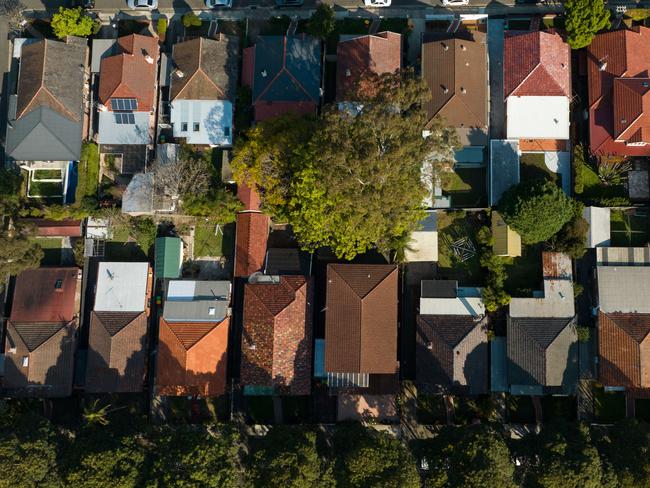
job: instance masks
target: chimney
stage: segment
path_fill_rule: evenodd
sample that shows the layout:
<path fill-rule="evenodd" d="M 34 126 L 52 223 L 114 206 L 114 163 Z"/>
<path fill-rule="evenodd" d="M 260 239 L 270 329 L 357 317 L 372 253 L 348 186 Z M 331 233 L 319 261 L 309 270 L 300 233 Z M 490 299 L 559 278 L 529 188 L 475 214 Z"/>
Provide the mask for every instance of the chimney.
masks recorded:
<path fill-rule="evenodd" d="M 176 74 L 179 78 L 183 78 L 184 76 L 184 72 L 180 70 L 177 69 L 175 73 L 176 73 Z"/>
<path fill-rule="evenodd" d="M 154 59 L 149 55 L 145 55 L 145 60 L 147 63 L 152 64 L 154 63 Z"/>

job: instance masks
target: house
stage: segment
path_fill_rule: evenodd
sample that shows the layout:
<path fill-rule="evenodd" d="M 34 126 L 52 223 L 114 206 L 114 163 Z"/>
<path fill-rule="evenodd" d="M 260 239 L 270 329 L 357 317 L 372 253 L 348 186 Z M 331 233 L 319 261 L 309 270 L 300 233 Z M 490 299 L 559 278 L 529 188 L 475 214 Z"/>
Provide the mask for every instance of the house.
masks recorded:
<path fill-rule="evenodd" d="M 313 281 L 309 277 L 294 275 L 266 275 L 250 277 L 244 288 L 242 350 L 240 381 L 244 388 L 244 394 L 258 395 L 265 394 L 310 395 L 311 389 L 313 291 Z"/>
<path fill-rule="evenodd" d="M 544 287 L 543 293 L 537 292 L 533 298 L 512 298 L 507 321 L 507 371 L 507 383 L 510 393 L 514 395 L 535 395 L 552 394 L 567 395 L 575 393 L 579 370 L 578 336 L 576 330 L 571 259 L 566 254 L 551 252 L 542 252 Z"/>
<path fill-rule="evenodd" d="M 147 365 L 147 343 L 149 310 L 153 281 L 153 274 L 147 262 L 100 262 L 98 268 L 95 301 L 90 321 L 85 391 L 95 393 L 133 393 L 142 391 Z"/>
<path fill-rule="evenodd" d="M 462 300 L 465 293 L 461 290 L 460 297 L 457 282 L 449 280 L 426 280 L 421 282 L 421 298 L 420 313 L 417 317 L 416 334 L 416 380 L 419 391 L 433 393 L 451 392 L 474 395 L 488 393 L 488 352 L 487 321 L 481 297 L 474 297 L 480 301 L 480 305 L 459 309 L 458 305 Z M 426 301 L 436 300 L 439 306 L 437 310 L 431 310 Z M 435 311 L 435 314 L 422 313 L 422 309 L 426 312 Z"/>
<path fill-rule="evenodd" d="M 411 239 L 407 247 L 404 252 L 406 262 L 438 262 L 438 243 L 437 220 L 437 215 L 435 211 L 431 211 L 427 213 L 425 218 L 421 221 L 419 229 L 411 233 Z"/>
<path fill-rule="evenodd" d="M 582 216 L 587 222 L 589 225 L 589 230 L 587 236 L 587 248 L 608 247 L 611 242 L 611 213 L 609 208 L 603 207 L 597 207 L 591 206 L 584 208 Z"/>
<path fill-rule="evenodd" d="M 570 47 L 559 33 L 552 30 L 545 31 L 510 31 L 505 35 L 503 52 L 504 94 L 506 109 L 506 130 L 508 139 L 521 139 L 522 150 L 539 147 L 534 140 L 566 141 L 570 138 L 569 127 L 569 106 L 572 95 L 570 60 Z M 565 142 L 556 143 L 566 151 Z"/>
<path fill-rule="evenodd" d="M 587 49 L 590 147 L 592 152 L 599 156 L 650 156 L 650 49 L 650 27 L 634 26 L 629 28 L 601 33 L 595 36 L 591 44 Z"/>
<path fill-rule="evenodd" d="M 4 352 L 4 373 L 2 383 L 5 393 L 11 396 L 62 397 L 70 395 L 72 391 L 74 354 L 76 349 L 81 277 L 78 268 L 41 268 L 22 272 L 16 279 L 11 312 L 6 329 Z"/>
<path fill-rule="evenodd" d="M 312 261 L 312 254 L 295 248 L 269 248 L 266 254 L 266 258 L 264 266 L 264 274 L 269 276 L 284 275 L 298 275 L 307 276 L 311 275 Z"/>
<path fill-rule="evenodd" d="M 62 194 L 64 194 L 71 162 L 80 160 L 82 143 L 88 124 L 86 113 L 87 79 L 85 68 L 87 61 L 87 47 L 85 39 L 68 37 L 64 42 L 44 39 L 33 42 L 17 39 L 13 42 L 25 41 L 16 46 L 14 55 L 17 68 L 17 90 L 14 94 L 9 86 L 7 126 L 4 148 L 7 159 L 29 172 L 31 180 L 36 169 L 61 170 Z"/>
<path fill-rule="evenodd" d="M 158 237 L 155 242 L 155 277 L 163 279 L 167 278 L 172 279 L 176 279 L 180 277 L 183 259 L 183 241 L 178 237 Z"/>
<path fill-rule="evenodd" d="M 369 74 L 379 75 L 398 72 L 402 67 L 402 51 L 401 34 L 386 31 L 374 34 L 342 36 L 337 46 L 336 98 L 339 102 L 354 101 L 351 97 L 362 79 Z"/>
<path fill-rule="evenodd" d="M 491 225 L 492 235 L 494 240 L 493 249 L 494 254 L 498 256 L 515 257 L 521 256 L 522 248 L 520 235 L 509 226 L 505 222 L 500 214 L 496 211 L 492 211 L 491 220 Z"/>
<path fill-rule="evenodd" d="M 451 126 L 456 128 L 466 157 L 475 152 L 479 157 L 479 161 L 483 162 L 483 150 L 488 140 L 488 95 L 487 52 L 485 34 L 478 32 L 459 32 L 441 34 L 423 33 L 421 51 L 422 67 L 422 75 L 431 93 L 431 100 L 424 104 L 428 120 L 424 134 L 431 126 L 435 117 L 441 117 Z"/>
<path fill-rule="evenodd" d="M 268 216 L 258 211 L 242 212 L 237 214 L 236 219 L 235 252 L 234 277 L 246 277 L 263 269 L 267 246 L 270 224 L 270 220 Z"/>
<path fill-rule="evenodd" d="M 453 280 L 423 280 L 421 283 L 421 295 L 419 309 L 420 315 L 439 315 L 470 316 L 477 319 L 485 315 L 485 306 L 483 302 L 481 288 L 471 287 L 458 287 L 457 281 Z"/>
<path fill-rule="evenodd" d="M 171 74 L 169 99 L 171 104 L 170 118 L 174 138 L 184 139 L 187 144 L 194 144 L 216 146 L 232 146 L 234 104 L 236 96 L 238 69 L 238 55 L 239 41 L 237 37 L 218 34 L 216 39 L 196 38 L 173 45 L 172 59 L 174 68 Z"/>
<path fill-rule="evenodd" d="M 132 34 L 116 39 L 115 54 L 102 58 L 100 63 L 98 99 L 99 106 L 98 139 L 101 154 L 117 155 L 118 169 L 123 174 L 132 174 L 140 172 L 145 168 L 147 147 L 153 143 L 153 128 L 155 121 L 154 117 L 157 95 L 157 72 L 159 49 L 157 38 L 138 34 Z"/>
<path fill-rule="evenodd" d="M 301 115 L 308 114 L 316 114 L 321 95 L 321 44 L 319 40 L 303 34 L 295 36 L 258 36 L 255 45 L 244 49 L 242 65 L 242 84 L 252 89 L 252 103 L 255 121 L 263 121 L 283 114 L 292 113 Z"/>
<path fill-rule="evenodd" d="M 230 315 L 231 283 L 227 281 L 206 281 L 172 280 L 168 286 L 163 315 L 160 320 L 155 389 L 156 395 L 167 396 L 219 396 L 226 392 L 226 377 L 228 338 L 230 323 Z"/>

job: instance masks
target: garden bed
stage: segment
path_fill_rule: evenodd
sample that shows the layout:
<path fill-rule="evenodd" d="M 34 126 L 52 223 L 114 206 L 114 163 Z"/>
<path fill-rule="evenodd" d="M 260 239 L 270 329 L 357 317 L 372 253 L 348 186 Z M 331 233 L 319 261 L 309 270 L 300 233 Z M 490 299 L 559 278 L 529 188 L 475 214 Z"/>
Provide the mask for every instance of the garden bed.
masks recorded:
<path fill-rule="evenodd" d="M 636 247 L 645 246 L 650 240 L 650 220 L 647 215 L 645 210 L 640 212 L 634 209 L 628 210 L 611 210 L 610 225 L 611 246 L 616 247 Z"/>
<path fill-rule="evenodd" d="M 595 416 L 598 422 L 607 423 L 612 423 L 625 417 L 626 413 L 626 409 L 625 396 L 623 392 L 605 392 L 603 387 L 596 387 L 594 390 L 594 410 Z"/>
<path fill-rule="evenodd" d="M 62 180 L 62 171 L 59 169 L 37 169 L 32 172 L 32 181 L 39 180 Z"/>
<path fill-rule="evenodd" d="M 627 189 L 624 184 L 605 185 L 600 179 L 596 170 L 588 163 L 583 166 L 582 178 L 583 177 L 584 190 L 580 197 L 585 202 L 591 204 L 601 204 L 609 206 L 613 199 L 620 200 L 623 205 L 628 199 Z"/>
<path fill-rule="evenodd" d="M 63 182 L 49 182 L 37 181 L 31 180 L 29 188 L 29 197 L 36 198 L 62 198 L 63 194 Z"/>

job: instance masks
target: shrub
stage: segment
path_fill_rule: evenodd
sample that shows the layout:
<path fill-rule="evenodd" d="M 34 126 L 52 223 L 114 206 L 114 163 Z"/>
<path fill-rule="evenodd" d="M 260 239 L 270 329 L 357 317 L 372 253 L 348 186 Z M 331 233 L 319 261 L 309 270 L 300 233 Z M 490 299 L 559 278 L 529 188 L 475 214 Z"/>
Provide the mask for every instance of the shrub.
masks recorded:
<path fill-rule="evenodd" d="M 631 9 L 627 9 L 625 13 L 625 17 L 629 18 L 635 21 L 642 21 L 650 17 L 650 9 L 644 8 L 635 8 Z"/>
<path fill-rule="evenodd" d="M 574 181 L 574 194 L 582 194 L 584 190 L 584 178 L 583 174 L 585 163 L 586 165 L 585 156 L 585 149 L 581 144 L 577 144 L 574 148 L 573 155 Z"/>
<path fill-rule="evenodd" d="M 195 14 L 192 12 L 190 12 L 183 15 L 182 20 L 183 25 L 187 28 L 198 27 L 200 27 L 202 23 L 201 19 Z"/>
<path fill-rule="evenodd" d="M 590 337 L 590 331 L 589 327 L 579 326 L 576 328 L 578 340 L 581 343 L 586 343 L 589 341 Z"/>
<path fill-rule="evenodd" d="M 333 33 L 336 28 L 336 25 L 334 13 L 334 9 L 329 5 L 322 3 L 321 2 L 310 18 L 307 27 L 307 33 L 315 37 L 326 39 Z"/>
<path fill-rule="evenodd" d="M 167 29 L 168 25 L 167 18 L 165 17 L 159 17 L 157 23 L 157 32 L 158 34 L 161 38 L 165 36 Z"/>
<path fill-rule="evenodd" d="M 92 18 L 84 13 L 81 7 L 67 9 L 60 6 L 58 12 L 53 15 L 51 25 L 53 31 L 57 38 L 64 39 L 68 36 L 88 37 L 93 32 L 94 22 Z"/>

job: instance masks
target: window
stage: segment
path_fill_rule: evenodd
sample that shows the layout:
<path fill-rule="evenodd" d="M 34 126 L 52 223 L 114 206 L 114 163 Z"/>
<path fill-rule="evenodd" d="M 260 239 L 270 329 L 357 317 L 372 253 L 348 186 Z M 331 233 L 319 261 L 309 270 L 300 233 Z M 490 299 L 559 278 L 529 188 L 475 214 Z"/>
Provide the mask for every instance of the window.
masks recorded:
<path fill-rule="evenodd" d="M 54 286 L 56 290 L 57 289 L 61 289 L 62 287 L 63 280 L 61 279 L 57 279 Z"/>
<path fill-rule="evenodd" d="M 130 111 L 137 110 L 137 100 L 133 98 L 111 98 L 110 100 L 112 111 Z"/>
<path fill-rule="evenodd" d="M 23 356 L 22 361 L 22 366 L 24 367 L 28 367 L 29 363 L 29 357 L 27 356 Z"/>
<path fill-rule="evenodd" d="M 188 128 L 188 124 L 186 122 L 182 122 L 181 125 L 181 132 L 187 132 Z"/>
<path fill-rule="evenodd" d="M 195 132 L 199 132 L 200 128 L 200 124 L 197 122 L 196 121 L 193 125 L 193 131 Z"/>
<path fill-rule="evenodd" d="M 115 120 L 116 124 L 122 125 L 125 124 L 135 124 L 135 120 L 134 115 L 133 113 L 125 112 L 118 112 L 114 114 L 115 116 Z"/>
<path fill-rule="evenodd" d="M 224 127 L 224 136 L 226 137 L 230 137 L 231 129 L 230 127 Z"/>

